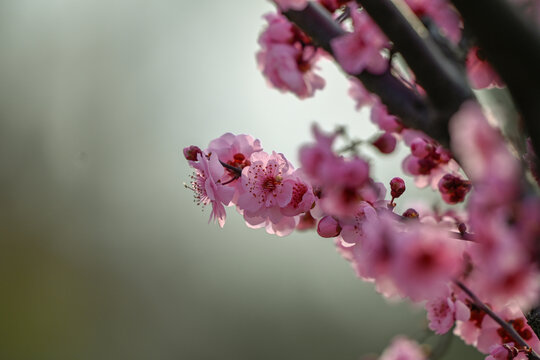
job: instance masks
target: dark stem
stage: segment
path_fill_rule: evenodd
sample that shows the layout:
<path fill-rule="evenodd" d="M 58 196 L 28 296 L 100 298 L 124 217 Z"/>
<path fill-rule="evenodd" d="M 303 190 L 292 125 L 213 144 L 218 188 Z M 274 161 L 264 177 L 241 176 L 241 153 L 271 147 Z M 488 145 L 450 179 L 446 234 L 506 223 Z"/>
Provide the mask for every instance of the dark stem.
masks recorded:
<path fill-rule="evenodd" d="M 454 280 L 455 284 L 465 292 L 477 307 L 483 311 L 500 325 L 513 339 L 519 346 L 532 350 L 529 355 L 529 358 L 533 359 L 540 360 L 540 357 L 530 346 L 519 334 L 512 326 L 501 318 L 494 312 L 485 304 L 469 289 L 461 282 L 458 280 Z"/>
<path fill-rule="evenodd" d="M 540 38 L 540 34 L 534 24 L 526 20 L 510 2 L 505 0 L 451 0 L 461 14 L 466 28 L 472 33 L 483 53 L 507 85 L 509 91 L 521 115 L 527 131 L 531 137 L 536 154 L 540 154 Z"/>
<path fill-rule="evenodd" d="M 436 112 L 432 109 L 426 99 L 418 95 L 399 80 L 393 76 L 390 67 L 386 72 L 380 75 L 375 75 L 365 71 L 354 76 L 363 83 L 367 90 L 379 96 L 381 100 L 387 107 L 389 112 L 399 118 L 405 126 L 423 131 L 444 145 L 448 145 L 448 128 L 436 126 L 433 121 L 437 116 Z M 298 11 L 290 10 L 283 13 L 287 18 L 311 38 L 314 44 L 331 54 L 333 53 L 330 43 L 333 39 L 347 34 L 325 8 L 314 2 L 309 2 L 305 9 Z"/>
<path fill-rule="evenodd" d="M 386 35 L 393 42 L 395 49 L 399 51 L 415 75 L 417 82 L 424 88 L 436 111 L 433 127 L 438 127 L 442 137 L 447 135 L 447 128 L 449 119 L 459 108 L 464 101 L 475 98 L 468 84 L 463 67 L 458 66 L 458 60 L 447 57 L 429 34 L 425 28 L 416 29 L 409 23 L 407 19 L 394 4 L 391 0 L 356 0 L 361 5 Z"/>

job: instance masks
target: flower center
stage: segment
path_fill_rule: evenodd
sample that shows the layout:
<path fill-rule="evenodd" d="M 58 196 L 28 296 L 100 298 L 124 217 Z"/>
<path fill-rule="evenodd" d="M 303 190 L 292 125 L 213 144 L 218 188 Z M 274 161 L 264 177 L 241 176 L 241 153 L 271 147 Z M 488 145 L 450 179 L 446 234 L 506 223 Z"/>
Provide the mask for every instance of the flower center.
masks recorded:
<path fill-rule="evenodd" d="M 279 179 L 272 177 L 268 177 L 270 178 L 265 179 L 262 186 L 264 190 L 272 191 L 276 189 L 277 185 L 279 185 L 280 181 Z"/>

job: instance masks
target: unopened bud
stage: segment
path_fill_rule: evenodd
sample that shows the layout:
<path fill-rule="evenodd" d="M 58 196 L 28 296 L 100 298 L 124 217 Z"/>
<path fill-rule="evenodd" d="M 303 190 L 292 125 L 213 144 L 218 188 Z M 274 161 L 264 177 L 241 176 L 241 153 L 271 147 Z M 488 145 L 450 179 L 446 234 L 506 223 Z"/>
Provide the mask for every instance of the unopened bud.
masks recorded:
<path fill-rule="evenodd" d="M 183 152 L 186 159 L 192 161 L 197 161 L 197 155 L 202 153 L 201 149 L 198 147 L 193 145 L 183 149 Z"/>
<path fill-rule="evenodd" d="M 413 219 L 418 219 L 419 215 L 417 211 L 415 209 L 409 208 L 402 214 L 403 217 Z"/>
<path fill-rule="evenodd" d="M 438 184 L 438 188 L 442 196 L 443 200 L 449 204 L 455 204 L 464 201 L 465 197 L 471 188 L 471 184 L 469 181 L 461 179 L 460 177 L 449 174 L 445 174 L 440 180 Z"/>
<path fill-rule="evenodd" d="M 390 181 L 391 195 L 393 199 L 398 198 L 402 195 L 405 190 L 406 189 L 404 180 L 398 177 L 395 177 Z"/>
<path fill-rule="evenodd" d="M 388 133 L 384 133 L 376 140 L 372 143 L 380 152 L 384 154 L 388 154 L 393 152 L 396 146 L 397 141 L 396 139 L 392 134 Z"/>
<path fill-rule="evenodd" d="M 326 238 L 330 238 L 335 237 L 339 235 L 341 231 L 341 227 L 336 219 L 331 216 L 324 216 L 319 222 L 317 227 L 317 231 L 320 236 Z"/>

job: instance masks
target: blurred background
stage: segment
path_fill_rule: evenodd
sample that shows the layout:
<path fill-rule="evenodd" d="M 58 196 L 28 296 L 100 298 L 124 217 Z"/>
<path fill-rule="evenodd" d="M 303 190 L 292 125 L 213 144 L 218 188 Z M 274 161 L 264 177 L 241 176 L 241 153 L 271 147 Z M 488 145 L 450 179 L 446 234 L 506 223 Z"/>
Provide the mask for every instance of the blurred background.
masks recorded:
<path fill-rule="evenodd" d="M 367 139 L 375 132 L 366 115 L 355 112 L 353 101 L 346 96 L 348 82 L 330 62 L 321 65 L 328 88 L 305 102 L 269 88 L 256 68 L 257 37 L 264 23 L 261 15 L 273 9 L 267 1 L 106 0 L 3 0 L 0 7 L 0 359 L 360 359 L 364 354 L 379 353 L 398 332 L 421 338 L 426 325 L 424 312 L 408 303 L 390 304 L 375 292 L 372 285 L 357 280 L 349 264 L 338 255 L 331 241 L 307 232 L 280 238 L 247 228 L 232 208 L 225 229 L 208 223 L 209 211 L 193 204 L 193 194 L 182 186 L 192 173 L 181 155 L 182 148 L 192 144 L 205 148 L 209 141 L 226 132 L 251 134 L 261 140 L 265 149 L 281 151 L 294 163 L 299 145 L 310 140 L 310 124 L 316 121 L 329 131 L 337 124 L 346 125 L 353 136 Z M 375 176 L 385 183 L 399 174 L 402 151 L 372 164 Z M 455 339 L 445 359 L 481 356 Z M 426 195 L 412 189 L 405 192 L 411 202 Z"/>

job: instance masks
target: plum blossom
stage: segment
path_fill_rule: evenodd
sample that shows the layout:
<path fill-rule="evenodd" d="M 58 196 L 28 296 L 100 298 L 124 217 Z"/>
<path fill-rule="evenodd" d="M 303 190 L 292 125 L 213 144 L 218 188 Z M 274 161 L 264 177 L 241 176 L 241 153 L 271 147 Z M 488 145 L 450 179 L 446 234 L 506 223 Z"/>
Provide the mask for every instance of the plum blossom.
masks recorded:
<path fill-rule="evenodd" d="M 242 184 L 244 191 L 238 198 L 237 206 L 249 226 L 256 227 L 265 226 L 268 232 L 281 235 L 289 233 L 297 226 L 297 220 L 293 217 L 310 210 L 315 198 L 310 184 L 302 180 L 301 174 L 293 169 L 292 165 L 285 158 L 282 154 L 273 153 L 269 154 L 261 151 L 253 153 L 250 158 L 251 165 L 242 170 Z"/>
<path fill-rule="evenodd" d="M 376 24 L 371 19 L 365 11 L 358 11 L 356 6 L 350 5 L 354 31 L 341 36 L 331 41 L 331 45 L 336 59 L 346 72 L 353 75 L 358 74 L 365 70 L 374 74 L 380 74 L 387 70 L 388 66 L 388 62 L 381 53 L 383 49 L 388 47 L 389 41 Z"/>
<path fill-rule="evenodd" d="M 391 275 L 399 289 L 414 301 L 428 300 L 440 296 L 445 293 L 448 283 L 461 271 L 462 245 L 445 235 L 435 226 L 411 224 L 406 232 L 400 234 L 400 239 L 396 243 L 395 258 L 392 262 Z"/>
<path fill-rule="evenodd" d="M 405 144 L 410 146 L 411 152 L 402 162 L 402 166 L 405 173 L 415 176 L 415 185 L 421 188 L 431 184 L 432 189 L 436 189 L 441 178 L 448 173 L 457 173 L 460 169 L 458 164 L 453 160 L 450 152 L 425 134 L 416 130 L 405 129 L 402 133 Z"/>
<path fill-rule="evenodd" d="M 309 39 L 289 22 L 282 14 L 268 14 L 264 17 L 268 22 L 268 26 L 258 39 L 262 48 L 256 55 L 258 65 L 271 86 L 283 92 L 290 91 L 297 95 L 301 99 L 312 96 L 315 90 L 324 88 L 325 83 L 324 79 L 313 72 L 315 62 L 320 56 L 320 51 L 310 44 Z"/>
<path fill-rule="evenodd" d="M 223 178 L 220 179 L 222 184 L 228 184 L 235 188 L 234 203 L 242 191 L 242 184 L 239 178 L 239 173 L 246 167 L 250 165 L 250 157 L 252 153 L 262 151 L 262 148 L 259 140 L 245 134 L 235 135 L 231 133 L 226 133 L 220 137 L 211 141 L 206 151 L 208 153 L 216 154 L 220 162 L 227 164 L 233 168 L 226 168 Z"/>
<path fill-rule="evenodd" d="M 225 171 L 215 154 L 208 156 L 198 153 L 196 162 L 191 162 L 191 166 L 196 169 L 192 179 L 190 189 L 194 191 L 195 200 L 197 204 L 206 205 L 211 204 L 212 208 L 209 221 L 216 220 L 219 224 L 223 228 L 226 218 L 226 212 L 224 206 L 229 204 L 232 199 L 235 189 L 221 185 L 220 180 L 223 176 Z"/>
<path fill-rule="evenodd" d="M 426 354 L 423 352 L 421 347 L 414 341 L 402 336 L 394 338 L 392 342 L 389 347 L 385 349 L 385 350 L 380 357 L 379 360 L 426 360 L 427 358 Z"/>
<path fill-rule="evenodd" d="M 462 301 L 447 294 L 446 295 L 433 298 L 427 301 L 426 306 L 429 323 L 429 328 L 437 334 L 443 334 L 449 331 L 457 320 L 466 321 L 470 318 L 470 310 Z"/>

